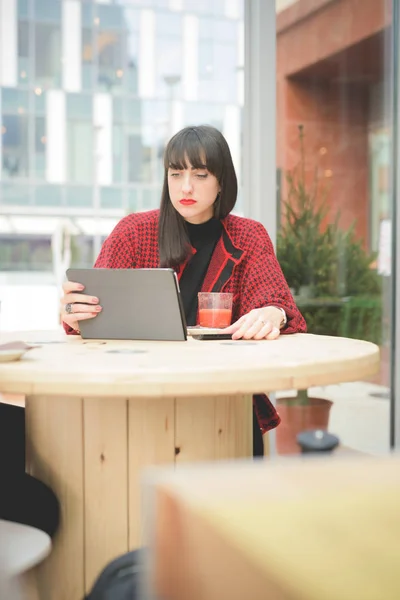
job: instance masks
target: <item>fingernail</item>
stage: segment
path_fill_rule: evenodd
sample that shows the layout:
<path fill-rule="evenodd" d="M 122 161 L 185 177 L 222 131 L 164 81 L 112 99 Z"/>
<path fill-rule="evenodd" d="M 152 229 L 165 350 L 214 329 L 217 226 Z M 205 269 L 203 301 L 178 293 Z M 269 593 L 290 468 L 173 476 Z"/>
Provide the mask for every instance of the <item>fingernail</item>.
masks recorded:
<path fill-rule="evenodd" d="M 94 305 L 95 304 L 99 302 L 99 299 L 95 297 L 92 297 L 91 301 Z"/>
<path fill-rule="evenodd" d="M 85 286 L 81 284 L 77 286 L 77 290 L 81 291 L 85 289 Z"/>
<path fill-rule="evenodd" d="M 100 312 L 102 309 L 102 307 L 98 305 L 98 306 L 95 307 L 95 311 L 98 312 Z"/>

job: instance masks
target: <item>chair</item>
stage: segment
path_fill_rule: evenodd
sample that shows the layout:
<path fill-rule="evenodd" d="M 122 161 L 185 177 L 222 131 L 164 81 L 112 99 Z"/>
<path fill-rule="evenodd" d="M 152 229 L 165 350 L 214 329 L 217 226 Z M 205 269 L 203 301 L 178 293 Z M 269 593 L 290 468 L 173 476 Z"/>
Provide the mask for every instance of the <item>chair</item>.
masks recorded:
<path fill-rule="evenodd" d="M 29 579 L 29 571 L 48 555 L 52 546 L 49 534 L 35 527 L 0 519 L 0 598 L 14 600 L 37 600 L 36 588 L 33 579 Z"/>
<path fill-rule="evenodd" d="M 24 411 L 23 407 L 0 403 L 0 600 L 37 600 L 33 582 L 27 590 L 27 572 L 47 556 L 51 549 L 51 540 L 58 527 L 60 515 L 59 503 L 54 493 L 47 485 L 25 472 L 25 436 Z"/>

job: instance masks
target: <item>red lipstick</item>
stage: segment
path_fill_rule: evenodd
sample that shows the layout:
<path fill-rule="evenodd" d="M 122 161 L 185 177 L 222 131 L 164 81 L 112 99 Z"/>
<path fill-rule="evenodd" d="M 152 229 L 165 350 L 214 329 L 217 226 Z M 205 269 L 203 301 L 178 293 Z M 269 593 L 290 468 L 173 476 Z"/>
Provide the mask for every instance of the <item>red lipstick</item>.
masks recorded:
<path fill-rule="evenodd" d="M 196 201 L 192 199 L 181 199 L 180 202 L 182 205 L 187 206 L 192 205 L 196 203 Z"/>

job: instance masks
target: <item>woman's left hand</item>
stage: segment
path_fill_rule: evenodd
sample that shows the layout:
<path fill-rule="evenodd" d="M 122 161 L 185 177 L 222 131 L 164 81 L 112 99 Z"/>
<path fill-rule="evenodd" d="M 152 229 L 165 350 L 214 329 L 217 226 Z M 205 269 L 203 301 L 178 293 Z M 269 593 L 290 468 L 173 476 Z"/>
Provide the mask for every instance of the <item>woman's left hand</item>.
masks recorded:
<path fill-rule="evenodd" d="M 278 308 L 270 306 L 251 310 L 250 312 L 244 315 L 234 323 L 224 330 L 224 333 L 232 333 L 232 339 L 251 339 L 260 340 L 262 339 L 273 340 L 278 338 L 280 334 L 280 329 L 283 318 L 282 313 Z"/>

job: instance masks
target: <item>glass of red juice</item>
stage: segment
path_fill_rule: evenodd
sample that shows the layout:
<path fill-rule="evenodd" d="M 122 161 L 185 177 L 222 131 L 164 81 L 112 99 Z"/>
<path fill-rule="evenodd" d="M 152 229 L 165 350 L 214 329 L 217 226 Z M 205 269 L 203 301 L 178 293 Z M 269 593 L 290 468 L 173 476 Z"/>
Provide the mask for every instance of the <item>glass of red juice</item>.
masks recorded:
<path fill-rule="evenodd" d="M 221 329 L 227 327 L 231 324 L 232 312 L 232 303 L 233 295 L 230 293 L 210 293 L 200 292 L 198 295 L 198 309 L 199 307 L 198 317 L 199 325 L 203 327 Z"/>

